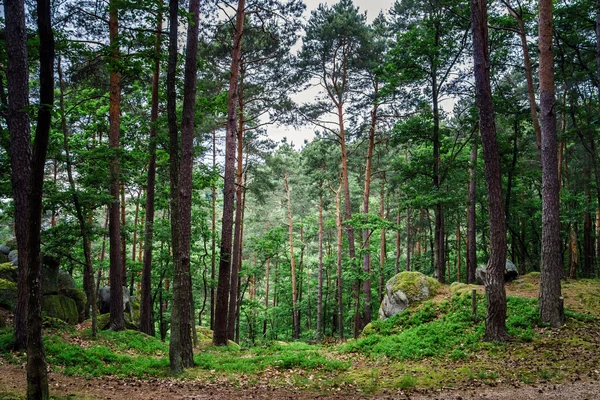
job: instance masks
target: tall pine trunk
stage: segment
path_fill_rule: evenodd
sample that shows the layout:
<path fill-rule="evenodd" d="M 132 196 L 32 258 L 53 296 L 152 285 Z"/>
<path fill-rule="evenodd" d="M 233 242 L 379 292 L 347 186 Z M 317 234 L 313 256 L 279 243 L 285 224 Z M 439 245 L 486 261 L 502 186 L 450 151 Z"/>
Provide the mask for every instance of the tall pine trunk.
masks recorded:
<path fill-rule="evenodd" d="M 291 205 L 291 200 L 288 173 L 284 177 L 284 181 L 286 194 L 287 208 L 289 242 L 290 248 L 291 279 L 292 287 L 292 299 L 293 321 L 293 338 L 297 341 L 299 338 L 299 334 L 300 330 L 299 325 L 299 314 L 297 302 L 297 284 L 296 269 L 294 253 L 293 230 L 293 223 Z"/>
<path fill-rule="evenodd" d="M 120 54 L 118 39 L 118 0 L 109 0 L 109 29 L 111 53 L 109 58 L 110 70 L 110 101 L 109 114 L 110 118 L 109 139 L 109 147 L 111 151 L 110 182 L 110 195 L 112 199 L 110 206 L 109 231 L 110 257 L 110 329 L 117 331 L 125 329 L 123 302 L 123 272 L 122 261 L 123 257 L 121 245 L 121 226 L 119 192 L 120 172 L 118 152 L 120 145 L 120 109 L 121 95 Z"/>
<path fill-rule="evenodd" d="M 189 13 L 191 19 L 188 25 L 185 62 L 183 104 L 181 131 L 181 158 L 179 168 L 178 195 L 178 212 L 177 219 L 172 215 L 179 227 L 175 234 L 179 234 L 179 251 L 173 253 L 175 258 L 180 258 L 175 264 L 173 283 L 173 296 L 171 320 L 171 343 L 176 335 L 175 344 L 170 344 L 170 364 L 172 373 L 180 373 L 182 369 L 193 366 L 193 350 L 191 334 L 192 326 L 192 302 L 190 268 L 191 242 L 192 176 L 193 169 L 194 127 L 196 96 L 196 84 L 198 44 L 199 0 L 189 0 Z"/>
<path fill-rule="evenodd" d="M 539 68 L 542 145 L 542 242 L 540 294 L 540 318 L 542 322 L 548 323 L 554 328 L 560 327 L 564 322 L 564 307 L 561 295 L 562 261 L 560 234 L 558 172 L 554 77 L 554 63 L 552 38 L 552 0 L 539 0 L 539 38 L 540 64 Z"/>
<path fill-rule="evenodd" d="M 504 285 L 504 273 L 506 257 L 506 228 L 504 211 L 502 205 L 502 193 L 500 165 L 490 79 L 488 46 L 487 7 L 485 0 L 471 0 L 472 28 L 473 34 L 474 68 L 477 104 L 479 111 L 479 123 L 482 141 L 486 180 L 488 188 L 488 207 L 490 231 L 490 255 L 485 282 L 487 302 L 487 309 L 485 335 L 485 341 L 504 341 L 509 339 L 506 327 L 506 295 Z"/>
<path fill-rule="evenodd" d="M 161 43 L 163 17 L 161 1 L 160 10 L 157 19 L 157 32 L 155 36 L 154 51 L 154 67 L 152 81 L 151 114 L 149 140 L 149 156 L 146 195 L 144 249 L 141 284 L 140 319 L 140 331 L 149 335 L 153 334 L 152 317 L 151 283 L 153 242 L 155 209 L 154 204 L 156 180 L 156 168 L 157 126 L 159 99 L 160 65 Z"/>
<path fill-rule="evenodd" d="M 323 198 L 321 190 L 320 191 L 319 200 L 318 241 L 318 278 L 317 301 L 317 340 L 321 340 L 323 336 Z M 320 189 L 322 188 L 322 183 L 320 183 Z"/>
<path fill-rule="evenodd" d="M 227 344 L 228 302 L 230 285 L 233 219 L 235 186 L 235 162 L 237 127 L 238 83 L 239 68 L 241 60 L 241 51 L 243 28 L 245 12 L 245 0 L 238 0 L 230 73 L 228 99 L 228 112 L 226 132 L 225 174 L 224 178 L 222 232 L 220 255 L 219 276 L 218 280 L 214 327 L 213 344 L 222 346 Z"/>
<path fill-rule="evenodd" d="M 27 345 L 27 326 L 28 304 L 27 275 L 29 251 L 27 246 L 28 225 L 28 212 L 30 195 L 31 169 L 31 146 L 30 119 L 28 114 L 29 102 L 29 72 L 27 54 L 27 32 L 25 22 L 25 14 L 24 1 L 8 1 L 4 4 L 6 23 L 7 76 L 8 102 L 8 109 L 7 120 L 10 137 L 11 177 L 14 206 L 14 228 L 17 241 L 18 259 L 18 295 L 14 317 L 14 328 L 15 350 L 24 350 Z"/>
<path fill-rule="evenodd" d="M 476 178 L 477 148 L 477 144 L 475 140 L 472 145 L 469 172 L 470 176 L 467 215 L 467 244 L 466 267 L 467 284 L 475 283 L 475 273 L 477 261 L 476 252 Z"/>

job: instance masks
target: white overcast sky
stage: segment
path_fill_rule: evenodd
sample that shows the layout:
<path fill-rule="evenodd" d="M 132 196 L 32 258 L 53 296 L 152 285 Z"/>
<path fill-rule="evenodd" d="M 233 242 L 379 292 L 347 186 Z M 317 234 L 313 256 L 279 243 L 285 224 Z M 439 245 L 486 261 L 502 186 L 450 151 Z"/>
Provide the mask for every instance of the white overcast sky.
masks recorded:
<path fill-rule="evenodd" d="M 274 126 L 268 129 L 268 136 L 272 139 L 278 142 L 285 136 L 289 142 L 293 142 L 297 148 L 301 147 L 305 140 L 312 140 L 314 137 L 314 128 L 307 126 L 298 129 Z M 353 0 L 354 4 L 358 7 L 361 13 L 366 11 L 368 22 L 371 22 L 380 12 L 389 10 L 394 2 L 394 0 Z M 308 0 L 304 0 L 307 7 L 305 14 L 307 20 L 310 15 L 311 10 L 316 9 L 318 5 L 322 3 L 330 6 L 337 3 L 337 1 Z M 305 93 L 301 93 L 292 97 L 296 102 L 310 101 L 311 94 L 309 90 Z"/>

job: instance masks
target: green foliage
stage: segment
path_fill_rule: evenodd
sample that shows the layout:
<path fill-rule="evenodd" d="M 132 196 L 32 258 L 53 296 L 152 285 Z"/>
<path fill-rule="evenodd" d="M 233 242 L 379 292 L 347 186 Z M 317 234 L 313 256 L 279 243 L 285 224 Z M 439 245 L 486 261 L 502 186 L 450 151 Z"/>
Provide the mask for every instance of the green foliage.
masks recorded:
<path fill-rule="evenodd" d="M 364 353 L 374 357 L 382 355 L 395 359 L 402 360 L 449 356 L 453 359 L 466 359 L 470 354 L 479 349 L 484 330 L 485 299 L 478 295 L 478 309 L 477 322 L 473 321 L 471 313 L 471 297 L 454 296 L 450 302 L 435 303 L 426 301 L 421 307 L 406 310 L 402 313 L 386 320 L 373 322 L 367 336 L 342 346 L 342 351 Z M 531 341 L 535 334 L 534 329 L 538 321 L 537 300 L 509 297 L 507 327 L 510 334 L 526 342 Z"/>

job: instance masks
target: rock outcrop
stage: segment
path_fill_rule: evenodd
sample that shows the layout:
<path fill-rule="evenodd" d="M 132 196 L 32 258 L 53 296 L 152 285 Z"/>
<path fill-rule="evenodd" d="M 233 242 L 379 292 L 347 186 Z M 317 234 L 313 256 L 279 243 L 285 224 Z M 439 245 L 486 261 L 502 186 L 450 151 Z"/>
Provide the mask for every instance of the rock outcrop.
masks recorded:
<path fill-rule="evenodd" d="M 385 319 L 404 311 L 411 304 L 425 300 L 436 295 L 441 285 L 438 281 L 419 272 L 409 271 L 405 271 L 396 275 L 389 280 L 386 285 L 386 293 L 379 309 L 379 319 Z"/>

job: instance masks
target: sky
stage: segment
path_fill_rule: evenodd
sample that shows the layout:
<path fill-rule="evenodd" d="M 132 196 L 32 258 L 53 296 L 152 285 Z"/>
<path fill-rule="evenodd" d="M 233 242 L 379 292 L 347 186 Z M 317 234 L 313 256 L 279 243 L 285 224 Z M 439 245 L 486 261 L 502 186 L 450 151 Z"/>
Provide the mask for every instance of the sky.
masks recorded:
<path fill-rule="evenodd" d="M 308 126 L 295 129 L 293 127 L 277 126 L 273 126 L 268 129 L 268 136 L 277 142 L 286 137 L 288 141 L 293 143 L 298 148 L 302 147 L 305 140 L 311 141 L 314 137 L 314 129 Z M 358 7 L 360 12 L 367 11 L 367 19 L 370 23 L 381 11 L 385 11 L 391 8 L 395 0 L 353 0 L 354 4 Z M 336 1 L 310 0 L 304 0 L 307 7 L 305 12 L 305 16 L 308 20 L 311 10 L 316 9 L 318 5 L 322 3 L 330 6 L 338 2 Z M 291 96 L 294 101 L 299 102 L 305 102 L 310 101 L 314 92 L 308 91 Z"/>

